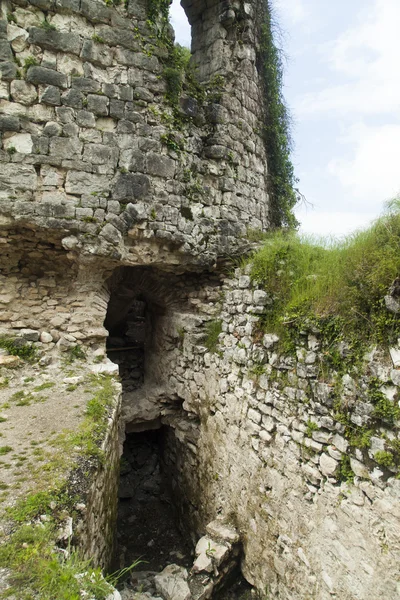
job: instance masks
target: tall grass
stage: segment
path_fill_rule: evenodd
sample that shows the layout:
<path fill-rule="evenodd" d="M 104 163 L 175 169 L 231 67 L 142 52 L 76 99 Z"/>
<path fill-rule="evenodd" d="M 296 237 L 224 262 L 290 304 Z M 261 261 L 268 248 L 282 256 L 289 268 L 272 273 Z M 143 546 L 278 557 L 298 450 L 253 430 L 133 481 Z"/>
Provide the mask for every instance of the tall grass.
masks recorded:
<path fill-rule="evenodd" d="M 374 337 L 380 342 L 384 336 L 394 337 L 399 334 L 398 318 L 385 309 L 384 297 L 394 279 L 400 275 L 400 201 L 396 200 L 390 204 L 385 214 L 366 230 L 355 233 L 340 241 L 302 236 L 293 232 L 278 231 L 270 235 L 265 244 L 251 259 L 251 277 L 273 295 L 274 302 L 266 317 L 268 323 L 277 325 L 302 320 L 306 317 L 315 320 L 334 318 L 342 322 L 343 330 L 361 328 L 365 338 Z"/>

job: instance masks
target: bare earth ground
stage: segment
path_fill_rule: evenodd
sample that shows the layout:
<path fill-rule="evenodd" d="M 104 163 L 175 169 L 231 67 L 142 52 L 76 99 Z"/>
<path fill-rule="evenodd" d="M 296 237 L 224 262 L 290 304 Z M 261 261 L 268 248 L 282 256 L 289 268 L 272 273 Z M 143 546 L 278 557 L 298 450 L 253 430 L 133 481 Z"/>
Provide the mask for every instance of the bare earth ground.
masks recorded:
<path fill-rule="evenodd" d="M 57 465 L 59 460 L 61 470 L 62 456 L 59 440 L 65 433 L 75 431 L 82 421 L 86 405 L 91 393 L 87 367 L 77 361 L 70 364 L 59 362 L 45 366 L 33 365 L 20 361 L 15 368 L 0 367 L 0 513 L 19 498 L 36 489 L 48 480 L 49 485 L 57 475 Z M 46 470 L 52 460 L 51 471 Z"/>

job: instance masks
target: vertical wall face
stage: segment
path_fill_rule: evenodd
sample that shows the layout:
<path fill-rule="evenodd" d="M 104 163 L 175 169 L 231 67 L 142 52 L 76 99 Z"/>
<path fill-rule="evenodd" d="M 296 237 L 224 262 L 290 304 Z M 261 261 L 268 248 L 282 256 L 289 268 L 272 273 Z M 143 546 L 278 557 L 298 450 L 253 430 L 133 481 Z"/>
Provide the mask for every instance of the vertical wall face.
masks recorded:
<path fill-rule="evenodd" d="M 109 8 L 102 0 L 86 0 L 82 3 L 21 0 L 11 4 L 2 0 L 0 12 L 0 228 L 25 226 L 42 230 L 42 239 L 47 235 L 67 238 L 66 247 L 78 255 L 107 258 L 112 263 L 203 266 L 212 264 L 218 257 L 240 251 L 246 246 L 246 231 L 268 229 L 267 169 L 263 144 L 257 124 L 263 113 L 263 101 L 258 88 L 250 4 L 222 14 L 220 5 L 186 7 L 193 26 L 193 50 L 204 92 L 194 97 L 189 85 L 174 102 L 166 99 L 167 81 L 164 76 L 171 60 L 166 43 L 167 31 L 160 37 L 148 21 L 147 3 L 130 2 Z"/>

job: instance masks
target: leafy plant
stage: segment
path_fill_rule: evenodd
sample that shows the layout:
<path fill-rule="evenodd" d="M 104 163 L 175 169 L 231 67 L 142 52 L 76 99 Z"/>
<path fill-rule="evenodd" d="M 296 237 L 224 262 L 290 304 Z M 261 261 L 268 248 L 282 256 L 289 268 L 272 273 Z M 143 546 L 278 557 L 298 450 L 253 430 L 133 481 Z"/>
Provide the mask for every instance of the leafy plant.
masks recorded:
<path fill-rule="evenodd" d="M 386 467 L 390 467 L 394 466 L 395 462 L 394 457 L 392 453 L 387 451 L 377 451 L 374 456 L 374 460 L 380 465 Z"/>
<path fill-rule="evenodd" d="M 306 436 L 308 437 L 312 437 L 312 433 L 319 430 L 319 426 L 314 422 L 310 420 L 308 420 L 306 426 L 307 427 L 306 432 Z"/>
<path fill-rule="evenodd" d="M 92 40 L 96 43 L 103 44 L 105 43 L 105 41 L 102 37 L 97 34 L 93 34 L 92 36 Z"/>
<path fill-rule="evenodd" d="M 38 60 L 33 56 L 28 56 L 24 61 L 24 67 L 23 67 L 25 71 L 28 70 L 29 67 L 34 66 L 38 66 L 39 64 Z"/>
<path fill-rule="evenodd" d="M 260 44 L 258 59 L 258 66 L 261 74 L 266 107 L 263 127 L 263 131 L 269 171 L 268 179 L 270 194 L 272 225 L 276 227 L 286 226 L 292 228 L 297 227 L 298 223 L 293 213 L 293 207 L 298 202 L 300 195 L 296 187 L 298 181 L 294 174 L 294 169 L 290 157 L 292 146 L 290 131 L 290 115 L 283 96 L 283 61 L 282 52 L 278 47 L 275 41 L 276 33 L 276 26 L 273 20 L 271 4 L 270 0 L 264 0 L 263 11 L 259 26 Z"/>
<path fill-rule="evenodd" d="M 40 27 L 47 31 L 56 31 L 57 29 L 57 27 L 56 26 L 45 19 L 41 22 Z"/>

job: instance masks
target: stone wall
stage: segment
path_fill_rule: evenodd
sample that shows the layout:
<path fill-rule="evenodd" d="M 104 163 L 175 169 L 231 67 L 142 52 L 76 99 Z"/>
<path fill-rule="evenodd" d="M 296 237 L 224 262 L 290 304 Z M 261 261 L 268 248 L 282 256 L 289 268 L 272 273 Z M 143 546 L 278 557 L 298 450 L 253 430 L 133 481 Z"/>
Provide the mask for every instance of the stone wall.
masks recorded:
<path fill-rule="evenodd" d="M 198 74 L 203 86 L 202 98 L 194 96 L 186 85 L 175 105 L 166 99 L 167 86 L 164 73 L 169 64 L 168 38 L 171 34 L 150 23 L 146 2 L 127 2 L 115 7 L 98 0 L 53 3 L 49 0 L 20 0 L 9 3 L 3 0 L 0 5 L 0 225 L 1 229 L 41 230 L 40 239 L 67 238 L 63 246 L 78 256 L 101 257 L 114 264 L 143 264 L 203 266 L 212 264 L 218 257 L 240 251 L 246 244 L 246 232 L 250 229 L 265 230 L 268 226 L 267 168 L 260 124 L 264 109 L 258 79 L 254 36 L 250 35 L 253 11 L 245 4 L 243 10 L 230 10 L 228 21 L 220 3 L 210 7 L 199 1 L 187 9 L 193 24 L 194 63 L 201 64 Z"/>
<path fill-rule="evenodd" d="M 326 600 L 334 595 L 347 600 L 398 596 L 397 570 L 400 548 L 398 457 L 395 450 L 398 433 L 398 397 L 399 373 L 387 350 L 375 348 L 366 356 L 362 368 L 340 375 L 326 364 L 318 333 L 306 331 L 295 355 L 288 355 L 279 350 L 279 337 L 272 333 L 259 336 L 257 321 L 270 297 L 264 291 L 253 287 L 247 275 L 238 272 L 233 279 L 226 279 L 220 288 L 200 287 L 188 295 L 186 309 L 179 311 L 168 321 L 169 335 L 180 341 L 175 348 L 167 347 L 155 357 L 153 363 L 164 397 L 179 397 L 183 403 L 175 432 L 183 446 L 185 460 L 176 461 L 172 479 L 177 499 L 193 530 L 201 533 L 210 518 L 225 517 L 236 523 L 244 545 L 243 572 L 251 583 L 274 598 Z M 205 348 L 206 324 L 211 319 L 221 321 L 222 331 L 216 351 L 212 353 Z M 343 410 L 352 428 L 343 425 Z M 369 429 L 367 443 L 359 437 Z M 385 460 L 386 453 L 391 451 L 393 459 Z"/>
<path fill-rule="evenodd" d="M 119 422 L 121 403 L 121 393 L 116 394 L 113 408 L 108 418 L 108 425 L 101 448 L 104 453 L 103 459 L 91 476 L 90 484 L 84 495 L 84 508 L 82 508 L 82 517 L 77 524 L 76 533 L 78 537 L 79 546 L 82 551 L 84 558 L 91 560 L 92 564 L 100 566 L 106 569 L 111 565 L 114 555 L 118 501 L 116 490 L 118 489 L 119 479 L 120 452 L 119 439 Z M 77 471 L 76 476 L 79 481 L 79 474 L 87 485 L 86 476 Z"/>

